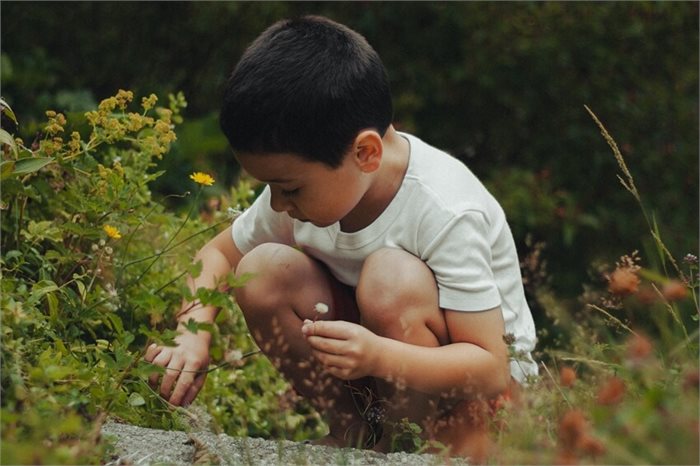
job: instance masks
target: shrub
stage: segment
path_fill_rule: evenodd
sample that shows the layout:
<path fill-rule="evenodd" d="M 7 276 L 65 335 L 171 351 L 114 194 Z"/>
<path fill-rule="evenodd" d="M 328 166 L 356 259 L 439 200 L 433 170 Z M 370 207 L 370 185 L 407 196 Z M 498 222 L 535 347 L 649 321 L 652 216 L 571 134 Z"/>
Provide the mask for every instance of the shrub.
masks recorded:
<path fill-rule="evenodd" d="M 195 174 L 187 192 L 172 195 L 188 198 L 189 210 L 182 214 L 167 211 L 152 195 L 148 185 L 163 173 L 156 167 L 176 140 L 175 125 L 183 121 L 179 111 L 187 105 L 183 95 L 170 96 L 167 106 L 158 106 L 155 94 L 142 99 L 138 111 L 132 111 L 133 93 L 122 90 L 72 122 L 59 112 L 47 111 L 42 134 L 28 146 L 2 129 L 2 141 L 2 463 L 99 463 L 104 449 L 98 448 L 101 423 L 109 416 L 135 424 L 164 428 L 185 428 L 192 413 L 169 405 L 146 384 L 148 374 L 161 369 L 142 361 L 143 349 L 152 341 L 171 343 L 173 315 L 184 297 L 191 297 L 180 277 L 198 273 L 198 265 L 189 263 L 197 248 L 232 218 L 226 209 L 231 198 L 245 207 L 250 195 L 247 185 L 216 203 L 220 207 L 200 218 L 200 203 L 211 181 L 206 174 Z M 294 404 L 271 417 L 287 388 L 265 358 L 238 359 L 235 355 L 255 352 L 241 315 L 229 294 L 197 290 L 196 298 L 222 308 L 213 330 L 212 370 L 219 369 L 216 388 L 200 398 L 212 409 L 221 429 L 240 434 L 280 435 L 290 429 L 298 429 L 302 416 L 293 414 Z M 17 124 L 12 110 L 2 101 L 4 117 Z M 318 426 L 317 417 L 301 427 L 312 430 Z M 230 286 L 240 285 L 228 277 Z"/>
<path fill-rule="evenodd" d="M 499 464 L 697 464 L 699 459 L 698 452 L 698 260 L 696 254 L 688 254 L 681 260 L 674 258 L 660 236 L 653 215 L 648 213 L 629 169 L 617 145 L 597 117 L 590 112 L 612 150 L 620 168 L 619 181 L 638 203 L 648 224 L 659 257 L 649 258 L 645 262 L 661 264 L 659 270 L 647 265 L 637 251 L 623 255 L 613 266 L 601 264 L 597 267 L 593 282 L 585 286 L 585 291 L 577 303 L 566 303 L 556 297 L 546 281 L 540 280 L 531 291 L 540 307 L 545 310 L 552 325 L 541 330 L 548 344 L 540 347 L 541 377 L 533 382 L 516 405 L 502 410 L 498 416 L 498 450 L 493 459 Z"/>

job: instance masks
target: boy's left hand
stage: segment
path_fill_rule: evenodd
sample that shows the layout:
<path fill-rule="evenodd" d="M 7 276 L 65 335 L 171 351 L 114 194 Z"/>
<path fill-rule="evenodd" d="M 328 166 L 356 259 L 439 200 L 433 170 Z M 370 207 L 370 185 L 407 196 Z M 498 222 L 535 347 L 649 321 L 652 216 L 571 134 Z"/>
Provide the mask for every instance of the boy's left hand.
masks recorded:
<path fill-rule="evenodd" d="M 373 375 L 380 352 L 375 349 L 379 343 L 380 337 L 360 325 L 344 321 L 313 321 L 306 319 L 302 326 L 302 332 L 311 346 L 313 355 L 319 360 L 331 375 L 346 380 L 351 380 Z"/>

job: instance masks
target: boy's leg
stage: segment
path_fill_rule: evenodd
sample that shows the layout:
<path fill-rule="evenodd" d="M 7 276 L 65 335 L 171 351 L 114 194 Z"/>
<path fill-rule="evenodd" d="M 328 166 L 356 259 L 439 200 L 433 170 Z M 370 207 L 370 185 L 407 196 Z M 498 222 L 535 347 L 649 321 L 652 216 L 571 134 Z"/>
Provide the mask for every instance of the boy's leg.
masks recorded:
<path fill-rule="evenodd" d="M 369 256 L 363 266 L 356 293 L 362 324 L 376 334 L 415 345 L 434 347 L 448 344 L 450 340 L 443 312 L 439 306 L 437 285 L 432 271 L 418 258 L 400 249 L 382 249 Z M 387 421 L 391 424 L 406 418 L 422 427 L 426 439 L 435 440 L 448 446 L 452 455 L 473 456 L 477 453 L 476 449 L 483 441 L 487 431 L 483 416 L 473 409 L 482 407 L 479 402 L 458 402 L 452 394 L 447 393 L 442 396 L 430 395 L 406 388 L 402 381 L 386 381 L 376 380 L 380 398 L 386 399 Z M 385 426 L 384 435 L 376 449 L 385 451 L 391 446 L 391 425 Z M 454 409 L 444 410 L 444 403 L 450 399 L 455 400 Z"/>
<path fill-rule="evenodd" d="M 337 282 L 321 264 L 298 250 L 284 245 L 268 243 L 258 246 L 242 258 L 237 269 L 237 274 L 252 273 L 253 277 L 245 286 L 235 290 L 236 299 L 245 317 L 249 330 L 264 353 L 300 394 L 310 401 L 329 424 L 331 438 L 326 441 L 343 446 L 356 446 L 366 434 L 363 421 L 354 405 L 351 394 L 345 382 L 326 373 L 311 355 L 310 347 L 303 337 L 301 329 L 304 319 L 357 320 L 357 311 L 351 289 Z M 328 304 L 330 309 L 326 315 L 318 315 L 313 308 L 319 301 Z"/>

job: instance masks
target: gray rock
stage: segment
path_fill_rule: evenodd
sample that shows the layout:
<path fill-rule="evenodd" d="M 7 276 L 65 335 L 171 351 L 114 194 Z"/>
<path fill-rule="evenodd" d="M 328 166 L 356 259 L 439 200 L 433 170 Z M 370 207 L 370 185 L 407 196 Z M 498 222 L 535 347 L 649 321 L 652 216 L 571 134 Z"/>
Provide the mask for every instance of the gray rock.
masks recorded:
<path fill-rule="evenodd" d="M 102 435 L 114 440 L 115 451 L 111 459 L 107 459 L 106 466 L 134 465 L 139 466 L 168 464 L 174 466 L 198 464 L 247 465 L 306 465 L 310 466 L 343 465 L 399 465 L 422 466 L 447 464 L 468 465 L 465 461 L 453 458 L 449 459 L 434 455 L 422 455 L 402 453 L 382 454 L 366 450 L 311 445 L 283 440 L 268 440 L 256 438 L 239 438 L 226 435 L 213 433 L 205 429 L 188 433 L 180 431 L 166 431 L 139 427 L 110 421 L 102 427 Z"/>

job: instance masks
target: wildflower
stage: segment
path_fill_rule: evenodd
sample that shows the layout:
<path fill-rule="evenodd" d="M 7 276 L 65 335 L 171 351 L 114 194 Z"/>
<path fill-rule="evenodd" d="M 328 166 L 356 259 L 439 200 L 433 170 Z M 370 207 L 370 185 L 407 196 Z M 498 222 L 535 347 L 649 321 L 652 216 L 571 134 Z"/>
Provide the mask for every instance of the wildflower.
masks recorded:
<path fill-rule="evenodd" d="M 610 276 L 608 280 L 609 282 L 609 289 L 611 293 L 618 295 L 628 295 L 636 293 L 639 288 L 640 280 L 634 269 L 627 267 L 617 268 Z"/>
<path fill-rule="evenodd" d="M 688 253 L 684 257 L 683 261 L 688 264 L 691 265 L 697 265 L 698 263 L 698 258 L 696 255 Z"/>
<path fill-rule="evenodd" d="M 328 313 L 329 311 L 329 306 L 324 303 L 320 302 L 315 304 L 314 308 L 315 312 L 322 315 Z"/>
<path fill-rule="evenodd" d="M 54 135 L 65 130 L 63 128 L 66 124 L 66 119 L 64 115 L 51 110 L 45 112 L 48 119 L 48 123 L 44 129 L 48 135 Z"/>
<path fill-rule="evenodd" d="M 579 446 L 582 451 L 587 454 L 591 456 L 596 457 L 600 456 L 605 453 L 606 450 L 604 444 L 598 439 L 590 435 L 585 435 L 581 440 Z"/>
<path fill-rule="evenodd" d="M 242 210 L 240 204 L 237 204 L 235 208 L 233 207 L 228 207 L 227 210 L 227 215 L 229 218 L 233 218 L 241 214 Z"/>
<path fill-rule="evenodd" d="M 162 120 L 159 120 L 155 122 L 154 129 L 157 133 L 165 134 L 169 132 L 171 128 L 171 124 L 168 123 Z"/>
<path fill-rule="evenodd" d="M 694 390 L 697 391 L 700 387 L 700 372 L 696 370 L 690 372 L 685 374 L 683 382 L 683 389 L 686 391 Z"/>
<path fill-rule="evenodd" d="M 678 301 L 683 299 L 687 297 L 688 291 L 686 285 L 681 282 L 677 280 L 670 280 L 664 284 L 662 289 L 662 293 L 665 299 L 669 301 Z"/>
<path fill-rule="evenodd" d="M 568 366 L 563 366 L 560 371 L 560 384 L 565 387 L 572 387 L 576 380 L 576 373 L 574 369 Z"/>
<path fill-rule="evenodd" d="M 636 364 L 646 359 L 651 355 L 653 348 L 651 341 L 643 335 L 638 334 L 634 334 L 628 341 L 626 346 L 628 359 L 631 363 Z"/>
<path fill-rule="evenodd" d="M 658 301 L 659 296 L 657 292 L 650 286 L 641 285 L 635 297 L 638 301 L 643 304 L 650 305 Z"/>
<path fill-rule="evenodd" d="M 133 100 L 133 92 L 120 89 L 115 97 L 117 101 L 117 105 L 123 110 L 125 109 L 128 104 Z"/>
<path fill-rule="evenodd" d="M 149 110 L 154 107 L 158 99 L 156 95 L 151 93 L 149 97 L 143 97 L 142 100 L 141 104 L 144 109 L 145 110 Z"/>
<path fill-rule="evenodd" d="M 579 464 L 578 460 L 576 456 L 573 451 L 569 450 L 561 450 L 555 460 L 555 464 L 562 466 L 576 465 Z"/>
<path fill-rule="evenodd" d="M 597 402 L 602 405 L 614 405 L 620 403 L 624 396 L 626 389 L 624 382 L 620 379 L 616 377 L 612 377 L 598 390 Z"/>
<path fill-rule="evenodd" d="M 509 333 L 502 336 L 504 343 L 509 346 L 514 344 L 516 340 L 515 336 L 513 333 Z"/>
<path fill-rule="evenodd" d="M 109 97 L 109 98 L 102 100 L 98 106 L 98 113 L 101 113 L 102 115 L 106 115 L 112 112 L 116 107 L 119 103 L 115 97 Z"/>
<path fill-rule="evenodd" d="M 559 423 L 559 440 L 562 447 L 566 450 L 573 450 L 578 446 L 585 436 L 588 426 L 584 414 L 579 410 L 571 410 L 564 414 Z"/>
<path fill-rule="evenodd" d="M 107 235 L 109 237 L 113 239 L 117 239 L 121 238 L 121 234 L 117 228 L 113 226 L 109 225 L 104 225 L 103 229 Z"/>
<path fill-rule="evenodd" d="M 131 112 L 126 115 L 128 119 L 125 124 L 126 124 L 128 130 L 134 132 L 138 131 L 143 128 L 146 124 L 147 118 L 137 113 Z"/>
<path fill-rule="evenodd" d="M 71 152 L 76 153 L 80 150 L 81 146 L 80 142 L 81 142 L 79 133 L 75 131 L 74 130 L 71 134 L 71 140 L 68 144 L 71 151 Z"/>
<path fill-rule="evenodd" d="M 195 172 L 190 175 L 190 178 L 196 183 L 202 185 L 209 186 L 213 185 L 215 181 L 213 177 L 205 173 L 199 172 Z"/>

